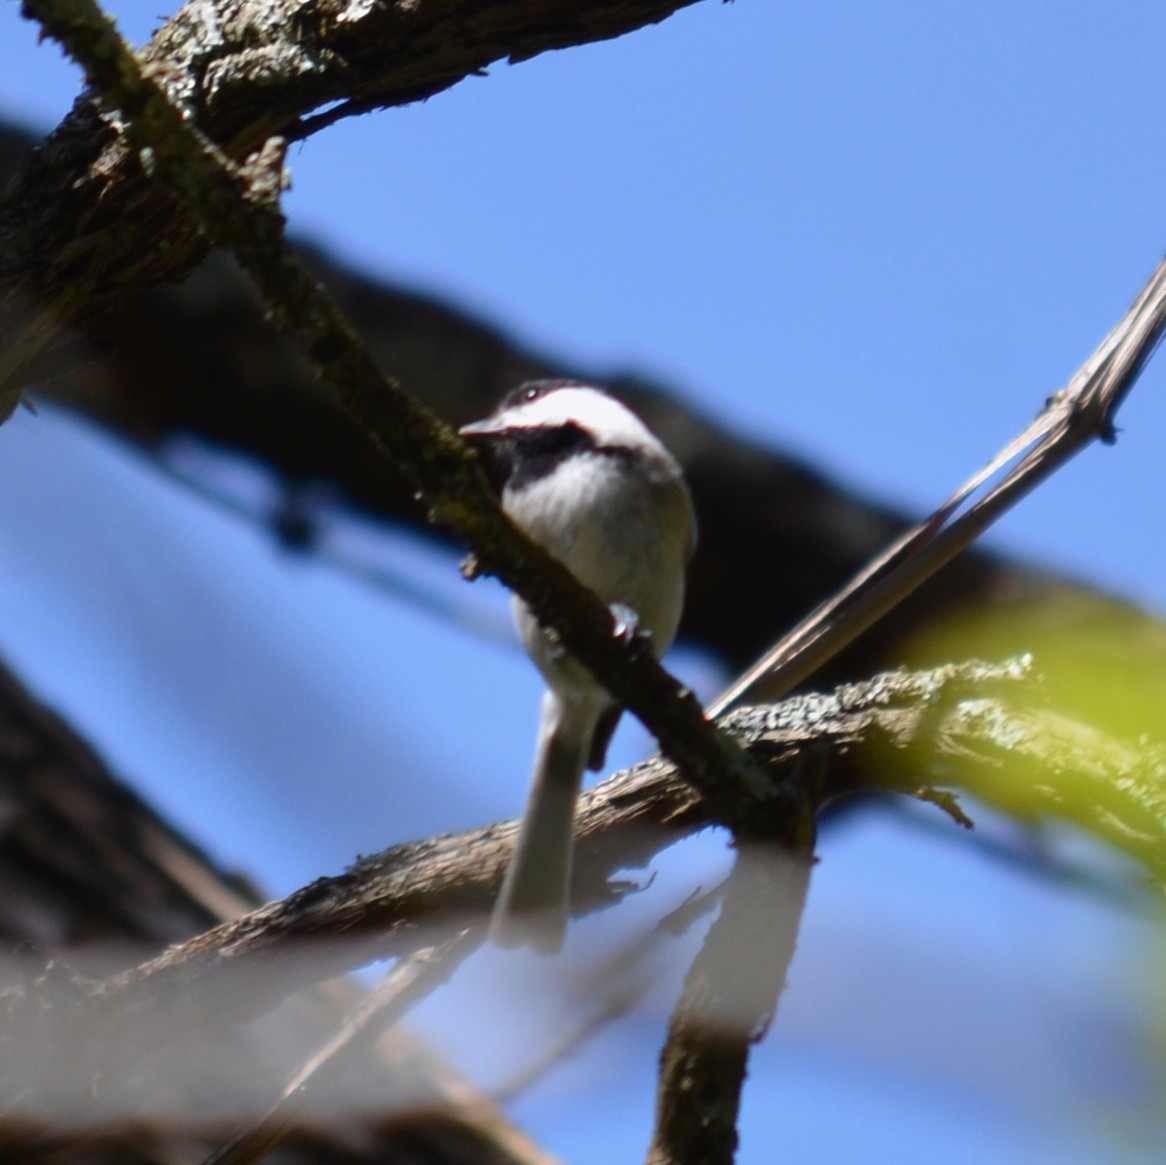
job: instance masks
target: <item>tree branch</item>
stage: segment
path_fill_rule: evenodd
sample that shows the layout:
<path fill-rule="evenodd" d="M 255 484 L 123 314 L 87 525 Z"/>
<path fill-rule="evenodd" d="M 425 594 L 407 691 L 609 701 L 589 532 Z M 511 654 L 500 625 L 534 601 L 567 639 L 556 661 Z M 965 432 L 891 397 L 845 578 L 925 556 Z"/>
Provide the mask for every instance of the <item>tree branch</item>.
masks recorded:
<path fill-rule="evenodd" d="M 681 999 L 673 1013 L 661 1059 L 656 1105 L 656 1124 L 647 1158 L 648 1165 L 731 1165 L 738 1144 L 737 1119 L 750 1047 L 764 1036 L 774 1013 L 792 960 L 809 883 L 813 840 L 812 819 L 807 819 L 790 847 L 747 847 L 739 850 L 726 892 L 723 905 L 686 977 Z"/>
<path fill-rule="evenodd" d="M 722 723 L 768 770 L 769 778 L 790 804 L 819 804 L 848 793 L 881 789 L 911 793 L 956 773 L 961 788 L 1030 820 L 1068 820 L 1121 847 L 1166 881 L 1166 747 L 1123 744 L 1045 709 L 1003 703 L 998 691 L 1027 692 L 1024 666 L 969 664 L 911 673 L 894 673 L 826 695 L 804 696 L 732 713 Z M 114 978 L 90 984 L 57 977 L 43 988 L 11 991 L 0 998 L 6 1016 L 0 1062 L 32 1071 L 43 1043 L 97 1047 L 113 1079 L 120 1063 L 136 1065 L 164 1048 L 185 1046 L 185 1033 L 248 1020 L 306 984 L 332 977 L 376 958 L 403 957 L 434 942 L 434 929 L 487 914 L 512 850 L 515 822 L 395 847 L 190 941 Z M 610 873 L 647 862 L 654 853 L 714 821 L 709 804 L 678 778 L 672 765 L 658 758 L 616 775 L 583 796 L 578 819 L 578 861 L 572 899 L 576 914 L 617 901 L 629 888 L 607 883 Z M 73 1058 L 80 1072 L 87 1059 L 79 1050 Z"/>
<path fill-rule="evenodd" d="M 301 988 L 381 957 L 405 958 L 487 913 L 509 860 L 517 825 L 510 824 L 398 846 L 192 940 L 113 978 L 89 983 L 60 970 L 35 984 L 0 995 L 0 1062 L 6 1065 L 5 1093 L 33 1112 L 60 1110 L 60 1095 L 88 1094 L 94 1064 L 107 1082 L 133 1077 L 147 1085 L 124 1103 L 148 1107 L 151 1087 L 173 1096 L 175 1072 L 198 1071 L 198 1049 Z M 1024 664 L 991 666 L 975 663 L 910 673 L 893 673 L 825 695 L 808 695 L 729 713 L 722 726 L 766 767 L 788 804 L 819 806 L 848 793 L 878 790 L 918 793 L 940 779 L 1028 821 L 1059 820 L 1079 825 L 1137 858 L 1161 885 L 1166 878 L 1166 745 L 1141 740 L 1128 745 L 1040 706 L 1026 707 L 1018 698 L 1043 696 L 1043 685 L 1024 683 Z M 709 804 L 678 778 L 674 767 L 657 757 L 604 782 L 582 798 L 573 906 L 577 914 L 618 900 L 629 888 L 606 880 L 616 870 L 644 864 L 654 853 L 714 821 Z M 698 1000 L 724 991 L 710 970 L 725 958 L 720 937 L 738 924 L 725 923 L 690 976 L 693 986 L 674 1020 L 674 1066 L 686 1059 L 694 1080 L 747 1047 L 748 1036 L 775 999 L 792 945 L 792 929 L 777 958 L 756 966 L 758 988 L 733 1035 L 689 1021 L 705 1010 Z M 660 1144 L 684 1146 L 687 1135 L 661 1121 Z M 117 1089 L 103 1101 L 111 1119 L 119 1115 Z M 749 883 L 766 886 L 774 874 L 749 873 Z M 270 1099 L 259 1094 L 253 1106 L 263 1112 Z M 697 1055 L 707 1037 L 709 1056 Z"/>
<path fill-rule="evenodd" d="M 300 137 L 346 114 L 417 101 L 481 72 L 498 60 L 522 61 L 546 51 L 618 36 L 664 18 L 693 0 L 529 0 L 519 5 L 499 0 L 414 0 L 410 3 L 374 4 L 349 0 L 192 0 L 161 29 L 141 55 L 147 72 L 165 86 L 177 104 L 230 157 L 241 161 L 271 136 Z M 11 322 L 19 316 L 66 321 L 100 308 L 121 290 L 184 277 L 203 257 L 208 246 L 196 219 L 148 176 L 119 124 L 82 97 L 0 207 L 0 301 L 7 300 L 8 353 L 0 352 L 0 387 L 35 351 L 48 333 L 15 335 Z M 323 118 L 305 120 L 312 111 L 341 101 Z"/>

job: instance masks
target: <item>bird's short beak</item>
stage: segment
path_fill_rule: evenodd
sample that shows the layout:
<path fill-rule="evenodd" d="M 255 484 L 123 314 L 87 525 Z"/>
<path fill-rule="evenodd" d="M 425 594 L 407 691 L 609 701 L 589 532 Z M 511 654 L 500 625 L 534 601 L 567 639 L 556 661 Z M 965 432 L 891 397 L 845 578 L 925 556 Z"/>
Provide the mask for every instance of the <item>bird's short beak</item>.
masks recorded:
<path fill-rule="evenodd" d="M 471 441 L 475 438 L 492 437 L 502 431 L 493 419 L 489 418 L 461 426 L 457 431 L 460 436 Z"/>

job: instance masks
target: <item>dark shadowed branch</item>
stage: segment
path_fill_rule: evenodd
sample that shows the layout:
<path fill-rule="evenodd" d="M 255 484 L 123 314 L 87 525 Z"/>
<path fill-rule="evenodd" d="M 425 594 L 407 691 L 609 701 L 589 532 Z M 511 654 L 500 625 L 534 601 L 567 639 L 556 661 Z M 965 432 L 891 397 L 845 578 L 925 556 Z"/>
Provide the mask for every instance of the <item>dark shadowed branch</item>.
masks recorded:
<path fill-rule="evenodd" d="M 105 974 L 257 907 L 263 900 L 243 881 L 224 872 L 131 792 L 77 734 L 0 668 L 0 793 L 6 813 L 0 859 L 1 980 L 32 983 L 42 975 L 47 957 L 76 959 L 90 975 Z M 126 1160 L 184 1161 L 224 1140 L 222 1121 L 197 1101 L 206 1091 L 174 1089 L 166 1116 L 155 1120 L 148 1098 L 103 1076 L 101 1092 L 114 1091 L 112 1122 L 91 1099 L 95 1079 L 85 1066 L 105 1067 L 102 1046 L 80 1049 L 60 1015 L 59 1045 L 47 1034 L 0 1056 L 0 1139 L 7 1160 L 123 1165 Z M 550 1160 L 435 1054 L 399 1029 L 375 1047 L 349 1045 L 345 1058 L 350 1075 L 344 1085 L 317 1102 L 316 1113 L 347 1104 L 344 1159 L 354 1165 L 409 1159 L 434 1165 L 543 1165 Z M 333 1040 L 344 1018 L 365 1005 L 355 985 L 334 982 L 303 993 L 278 1021 L 236 1027 L 215 1062 L 218 1095 L 238 1095 L 261 1112 L 287 1076 L 288 1065 Z M 297 1106 L 284 1145 L 285 1160 L 300 1165 L 335 1159 L 332 1139 Z M 353 1110 L 351 1080 L 355 1075 L 369 1096 L 395 1097 L 400 1074 L 411 1080 L 413 1106 L 407 1111 Z M 64 997 L 76 980 L 61 968 L 41 981 L 44 991 Z M 46 1088 L 56 1062 L 66 1063 L 79 1084 L 80 1100 L 62 1082 Z M 196 1040 L 183 1047 L 191 1063 L 208 1063 Z M 162 1068 L 155 1083 L 175 1076 Z"/>
<path fill-rule="evenodd" d="M 458 423 L 489 413 L 503 393 L 525 379 L 565 375 L 605 383 L 637 410 L 680 458 L 693 493 L 702 535 L 689 575 L 681 638 L 711 650 L 736 672 L 836 590 L 912 523 L 904 516 L 839 484 L 799 460 L 734 433 L 685 402 L 679 388 L 577 364 L 536 351 L 451 304 L 378 283 L 314 252 L 299 251 L 356 327 L 377 363 L 443 418 Z M 85 322 L 35 370 L 36 392 L 84 413 L 150 452 L 187 468 L 186 480 L 204 480 L 219 455 L 206 447 L 240 451 L 272 472 L 270 502 L 236 500 L 234 510 L 264 527 L 290 551 L 329 559 L 330 550 L 345 547 L 348 513 L 391 525 L 410 524 L 437 538 L 405 482 L 385 473 L 383 458 L 295 350 L 268 326 L 247 279 L 221 252 L 184 283 L 132 296 L 99 319 Z M 904 639 L 974 609 L 1021 612 L 1058 608 L 1058 622 L 1078 644 L 1072 630 L 1119 618 L 1129 627 L 1128 650 L 1142 650 L 1146 675 L 1165 674 L 1149 615 L 1061 576 L 977 548 L 962 554 L 820 670 L 818 687 L 861 678 L 904 662 Z M 0 181 L 32 144 L 0 130 Z M 342 566 L 371 581 L 366 561 L 348 556 Z M 1003 656 L 1026 648 L 1019 637 L 992 650 Z M 916 658 L 921 665 L 937 662 L 950 656 Z M 379 584 L 399 588 L 399 577 Z"/>

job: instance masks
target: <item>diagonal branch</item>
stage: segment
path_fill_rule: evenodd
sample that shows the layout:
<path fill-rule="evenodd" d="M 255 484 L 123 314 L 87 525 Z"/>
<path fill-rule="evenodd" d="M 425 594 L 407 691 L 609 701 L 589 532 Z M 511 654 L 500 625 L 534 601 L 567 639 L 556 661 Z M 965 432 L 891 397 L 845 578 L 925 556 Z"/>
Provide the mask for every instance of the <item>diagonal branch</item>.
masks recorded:
<path fill-rule="evenodd" d="M 904 533 L 845 587 L 784 636 L 720 696 L 708 710 L 714 716 L 754 692 L 775 700 L 799 685 L 970 544 L 1011 507 L 1093 440 L 1115 441 L 1114 415 L 1161 340 L 1166 323 L 1166 258 L 1159 265 L 1126 314 L 1064 388 L 1051 396 L 1033 422 L 932 514 Z M 969 500 L 1007 469 L 1002 479 L 969 505 Z"/>
<path fill-rule="evenodd" d="M 1114 441 L 1113 416 L 1161 339 L 1166 322 L 1166 263 L 1164 259 L 1131 308 L 1064 390 L 1051 396 L 1038 418 L 929 517 L 907 531 L 842 590 L 795 627 L 714 702 L 709 715 L 717 715 L 752 691 L 762 689 L 770 699 L 781 696 L 803 682 L 971 543 L 1001 515 L 1092 440 Z M 747 1025 L 709 1018 L 707 1010 L 727 992 L 742 996 L 745 1018 L 757 1024 L 775 1008 L 793 952 L 808 876 L 812 842 L 786 838 L 781 851 L 790 867 L 806 873 L 799 894 L 788 885 L 774 886 L 765 901 L 787 925 L 759 926 L 757 872 L 742 853 L 723 907 L 687 977 L 682 997 L 672 1016 L 660 1067 L 656 1126 L 648 1157 L 649 1165 L 729 1165 L 737 1146 L 736 1117 L 753 1035 Z M 764 935 L 776 943 L 764 956 L 747 960 L 755 975 L 744 988 L 732 971 L 741 965 L 750 935 Z M 1152 800 L 1161 793 L 1161 783 L 1152 781 L 1147 787 Z M 786 912 L 790 901 L 799 903 L 792 915 Z M 1020 795 L 1018 809 L 1024 813 L 1026 796 Z"/>
<path fill-rule="evenodd" d="M 561 565 L 517 529 L 500 511 L 474 455 L 435 417 L 399 389 L 380 370 L 321 287 L 311 277 L 286 240 L 277 204 L 282 178 L 282 144 L 274 139 L 243 167 L 234 166 L 173 104 L 168 93 L 143 67 L 93 0 L 25 0 L 24 8 L 82 64 L 93 87 L 126 119 L 126 132 L 160 181 L 197 216 L 212 239 L 235 252 L 267 303 L 274 325 L 304 352 L 337 391 L 343 405 L 397 469 L 413 483 L 434 524 L 446 527 L 472 546 L 478 565 L 521 594 L 544 625 L 558 632 L 564 644 L 654 733 L 661 745 L 734 830 L 764 828 L 764 815 L 783 811 L 745 755 L 706 720 L 693 693 L 673 679 L 641 644 L 616 637 L 611 613 Z M 754 803 L 750 815 L 739 812 L 746 802 Z"/>

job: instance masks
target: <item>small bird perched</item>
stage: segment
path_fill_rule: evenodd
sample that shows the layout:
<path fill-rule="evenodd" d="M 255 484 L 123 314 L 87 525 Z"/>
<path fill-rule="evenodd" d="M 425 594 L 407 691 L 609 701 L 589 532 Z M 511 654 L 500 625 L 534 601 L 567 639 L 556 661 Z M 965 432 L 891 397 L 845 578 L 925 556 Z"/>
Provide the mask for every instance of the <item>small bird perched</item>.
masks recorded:
<path fill-rule="evenodd" d="M 507 395 L 491 417 L 459 429 L 478 452 L 510 518 L 612 608 L 618 622 L 644 634 L 659 657 L 675 637 L 683 604 L 685 571 L 693 552 L 696 526 L 690 496 L 678 462 L 631 411 L 599 388 L 570 380 L 530 381 Z M 574 814 L 584 768 L 600 769 L 621 711 L 604 688 L 543 629 L 517 595 L 512 606 L 522 642 L 546 681 L 531 787 L 514 854 L 495 907 L 491 936 L 504 946 L 531 945 L 548 954 L 560 950 L 567 924 Z"/>

